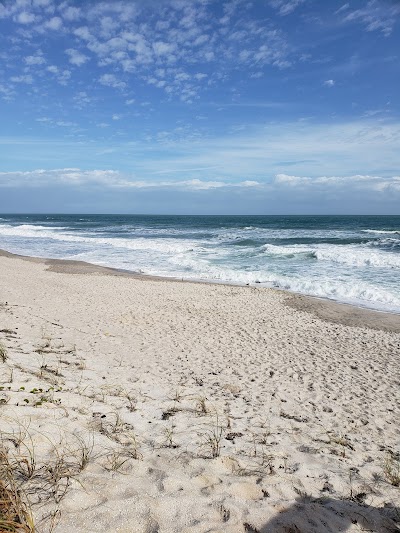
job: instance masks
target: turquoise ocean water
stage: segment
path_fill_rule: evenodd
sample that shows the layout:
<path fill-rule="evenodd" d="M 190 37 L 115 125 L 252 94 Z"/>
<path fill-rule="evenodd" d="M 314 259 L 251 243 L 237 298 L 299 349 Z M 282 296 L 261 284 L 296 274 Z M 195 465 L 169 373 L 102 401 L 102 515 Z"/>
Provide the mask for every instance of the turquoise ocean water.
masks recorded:
<path fill-rule="evenodd" d="M 0 248 L 19 254 L 41 257 L 73 259 L 152 275 L 240 284 L 259 284 L 377 309 L 400 313 L 400 216 L 166 216 L 136 215 L 0 215 Z"/>

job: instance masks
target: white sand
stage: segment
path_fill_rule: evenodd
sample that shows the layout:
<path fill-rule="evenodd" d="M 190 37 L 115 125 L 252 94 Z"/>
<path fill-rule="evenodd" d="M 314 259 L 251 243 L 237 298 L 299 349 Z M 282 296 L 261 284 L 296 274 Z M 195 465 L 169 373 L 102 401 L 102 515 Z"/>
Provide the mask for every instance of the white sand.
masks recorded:
<path fill-rule="evenodd" d="M 338 305 L 336 315 L 323 319 L 308 311 L 295 309 L 290 294 L 267 289 L 163 281 L 100 273 L 95 269 L 74 269 L 66 264 L 63 273 L 48 270 L 46 263 L 5 256 L 0 257 L 0 339 L 7 348 L 8 359 L 1 364 L 0 425 L 3 442 L 18 459 L 34 450 L 37 470 L 23 484 L 40 530 L 48 531 L 53 522 L 56 532 L 86 533 L 97 532 L 171 533 L 176 532 L 277 532 L 400 531 L 400 492 L 385 476 L 399 465 L 400 406 L 400 317 L 380 315 L 383 330 L 361 327 L 363 313 L 354 309 L 359 325 L 346 325 Z M 89 448 L 89 463 L 79 472 L 78 457 L 85 445 Z M 51 269 L 63 270 L 59 262 Z"/>

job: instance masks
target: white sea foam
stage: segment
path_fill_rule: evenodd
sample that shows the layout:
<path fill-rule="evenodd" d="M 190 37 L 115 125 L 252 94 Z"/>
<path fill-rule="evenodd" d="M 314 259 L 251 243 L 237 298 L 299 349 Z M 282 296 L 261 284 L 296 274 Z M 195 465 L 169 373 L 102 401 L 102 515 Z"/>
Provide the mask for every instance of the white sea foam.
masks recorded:
<path fill-rule="evenodd" d="M 313 257 L 318 260 L 323 261 L 361 267 L 396 268 L 400 268 L 400 255 L 391 253 L 387 251 L 371 249 L 358 245 L 331 245 L 323 244 L 315 246 L 296 245 L 290 246 L 277 246 L 269 244 L 263 246 L 263 250 L 269 255 L 292 257 L 302 255 Z"/>
<path fill-rule="evenodd" d="M 346 247 L 333 246 L 330 248 L 320 248 L 315 250 L 314 255 L 318 260 L 327 261 L 360 267 L 395 268 L 400 268 L 400 255 L 384 251 L 367 250 L 357 246 L 351 247 L 350 246 Z"/>
<path fill-rule="evenodd" d="M 362 230 L 362 232 L 374 234 L 396 234 L 400 235 L 400 230 L 383 230 L 365 229 L 367 230 Z"/>
<path fill-rule="evenodd" d="M 320 279 L 305 274 L 300 277 L 282 276 L 272 272 L 264 271 L 255 271 L 247 272 L 211 265 L 204 261 L 199 262 L 196 258 L 181 258 L 181 266 L 187 268 L 186 272 L 179 270 L 164 271 L 163 275 L 171 277 L 211 281 L 218 282 L 229 282 L 241 284 L 253 284 L 257 283 L 261 286 L 273 287 L 349 303 L 356 305 L 374 307 L 381 310 L 400 312 L 400 297 L 383 287 L 376 286 L 370 283 L 352 279 L 348 281 L 324 278 Z M 147 269 L 145 273 L 152 275 L 159 273 L 156 269 Z"/>
<path fill-rule="evenodd" d="M 0 226 L 0 234 L 5 235 L 11 235 L 31 237 L 40 237 L 43 233 L 45 236 L 50 235 L 51 231 L 56 230 L 64 230 L 67 228 L 60 226 L 61 227 L 53 226 L 47 226 L 37 225 L 23 224 L 18 226 L 6 225 L 7 224 Z"/>
<path fill-rule="evenodd" d="M 370 306 L 384 310 L 396 311 L 400 312 L 400 297 L 382 287 L 378 287 L 366 282 L 358 280 L 353 280 L 346 282 L 342 280 L 338 281 L 331 279 L 311 279 L 305 276 L 300 279 L 292 278 L 286 278 L 279 276 L 274 281 L 276 287 L 297 292 L 359 305 Z"/>
<path fill-rule="evenodd" d="M 51 228 L 40 226 L 21 225 L 16 227 L 10 226 L 4 226 L 0 227 L 0 235 L 34 238 L 48 239 L 70 243 L 79 243 L 94 246 L 107 246 L 119 248 L 124 248 L 132 250 L 155 250 L 165 253 L 178 253 L 192 248 L 199 245 L 195 241 L 171 239 L 164 238 L 160 239 L 138 238 L 133 239 L 118 237 L 92 237 L 84 233 L 80 235 L 73 234 L 63 231 L 61 232 L 53 230 L 66 230 L 62 227 Z"/>
<path fill-rule="evenodd" d="M 266 244 L 261 247 L 266 254 L 274 256 L 293 257 L 297 255 L 305 255 L 303 254 L 313 255 L 315 251 L 315 248 L 303 245 L 282 246 L 270 244 Z"/>

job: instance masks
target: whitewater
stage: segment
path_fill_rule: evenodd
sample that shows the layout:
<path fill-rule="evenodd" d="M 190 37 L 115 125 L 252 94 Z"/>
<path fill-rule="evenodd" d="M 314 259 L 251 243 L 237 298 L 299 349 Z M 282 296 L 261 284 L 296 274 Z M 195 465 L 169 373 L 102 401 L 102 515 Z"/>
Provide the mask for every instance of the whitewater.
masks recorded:
<path fill-rule="evenodd" d="M 0 217 L 0 248 L 17 254 L 40 257 L 78 260 L 144 274 L 183 279 L 272 287 L 385 311 L 400 313 L 400 216 L 234 216 L 74 215 L 5 215 Z"/>

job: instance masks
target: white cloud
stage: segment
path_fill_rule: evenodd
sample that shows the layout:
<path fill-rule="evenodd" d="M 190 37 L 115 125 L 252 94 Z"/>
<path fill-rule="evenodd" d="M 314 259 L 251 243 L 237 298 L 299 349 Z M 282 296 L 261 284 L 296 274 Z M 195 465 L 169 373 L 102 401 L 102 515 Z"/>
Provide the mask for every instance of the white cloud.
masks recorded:
<path fill-rule="evenodd" d="M 25 63 L 30 66 L 37 65 L 41 65 L 45 63 L 46 63 L 46 61 L 42 55 L 36 55 L 34 56 L 28 56 L 24 58 Z"/>
<path fill-rule="evenodd" d="M 34 14 L 24 11 L 20 13 L 19 13 L 16 19 L 20 24 L 30 24 L 34 22 L 36 18 Z"/>
<path fill-rule="evenodd" d="M 74 102 L 75 102 L 77 107 L 81 108 L 86 107 L 86 105 L 91 103 L 92 102 L 92 98 L 88 95 L 86 91 L 79 91 L 73 98 Z"/>
<path fill-rule="evenodd" d="M 46 7 L 51 5 L 52 1 L 53 0 L 33 0 L 33 4 L 38 7 Z"/>
<path fill-rule="evenodd" d="M 49 65 L 46 70 L 51 73 L 55 75 L 58 82 L 59 83 L 64 86 L 67 85 L 68 82 L 71 76 L 71 71 L 64 69 L 65 70 L 61 70 L 55 65 Z"/>
<path fill-rule="evenodd" d="M 346 16 L 343 18 L 343 22 L 359 22 L 365 25 L 367 31 L 369 32 L 377 30 L 382 32 L 385 36 L 389 36 L 392 32 L 396 21 L 400 14 L 400 4 L 396 1 L 392 3 L 379 2 L 376 0 L 369 0 L 365 7 L 348 12 Z"/>
<path fill-rule="evenodd" d="M 14 76 L 10 78 L 12 82 L 17 83 L 21 83 L 32 84 L 33 82 L 33 77 L 30 75 L 22 75 L 18 76 Z"/>
<path fill-rule="evenodd" d="M 89 60 L 89 57 L 74 49 L 68 49 L 64 51 L 69 57 L 69 62 L 74 65 L 79 66 L 81 66 Z"/>
<path fill-rule="evenodd" d="M 89 30 L 87 26 L 83 26 L 74 30 L 73 33 L 77 36 L 83 40 L 90 41 L 94 38 L 93 37 Z"/>
<path fill-rule="evenodd" d="M 270 4 L 275 8 L 278 9 L 278 13 L 282 16 L 284 16 L 288 15 L 293 12 L 296 8 L 305 2 L 307 0 L 270 0 Z"/>
<path fill-rule="evenodd" d="M 38 122 L 51 125 L 55 125 L 61 127 L 69 127 L 76 126 L 78 125 L 74 122 L 70 121 L 57 120 L 47 117 L 40 117 L 35 120 Z"/>
<path fill-rule="evenodd" d="M 158 41 L 152 44 L 154 52 L 157 56 L 159 56 L 168 55 L 174 52 L 177 46 L 173 43 L 168 43 L 160 41 Z"/>
<path fill-rule="evenodd" d="M 113 74 L 103 74 L 99 79 L 100 83 L 103 85 L 108 86 L 114 88 L 123 89 L 126 87 L 126 83 L 122 81 L 121 81 Z"/>
<path fill-rule="evenodd" d="M 13 98 L 15 93 L 11 88 L 4 85 L 0 83 L 0 92 L 2 99 L 8 102 L 9 102 L 14 99 Z"/>
<path fill-rule="evenodd" d="M 244 188 L 259 187 L 261 184 L 255 181 L 245 181 L 241 182 L 206 180 L 195 179 L 189 180 L 154 181 L 138 180 L 133 177 L 125 175 L 118 171 L 114 170 L 82 170 L 78 168 L 67 168 L 61 169 L 48 170 L 40 169 L 29 171 L 0 172 L 0 187 L 28 187 L 63 185 L 77 186 L 94 185 L 100 185 L 104 187 L 123 189 L 179 189 L 196 191 L 209 190 L 220 188 Z M 58 122 L 56 124 L 61 126 L 72 125 L 68 123 Z M 37 119 L 44 122 L 50 121 L 50 119 Z"/>
<path fill-rule="evenodd" d="M 81 15 L 81 11 L 80 8 L 73 6 L 68 6 L 62 11 L 62 15 L 64 19 L 70 22 L 75 21 L 79 19 Z"/>
<path fill-rule="evenodd" d="M 62 27 L 63 23 L 61 18 L 56 16 L 57 17 L 52 17 L 51 19 L 46 22 L 45 21 L 44 27 L 48 29 L 56 31 L 60 29 Z"/>
<path fill-rule="evenodd" d="M 348 3 L 344 3 L 346 4 L 343 4 L 340 8 L 336 10 L 334 14 L 338 14 L 344 11 L 350 7 L 350 4 Z"/>
<path fill-rule="evenodd" d="M 384 192 L 391 191 L 396 193 L 400 191 L 400 176 L 387 177 L 364 175 L 342 176 L 327 176 L 313 177 L 295 176 L 283 174 L 279 174 L 275 176 L 274 184 L 292 187 L 311 189 L 316 187 L 321 188 L 321 186 L 327 190 L 331 190 L 334 188 L 350 191 L 350 189 L 359 189 L 380 192 Z"/>
<path fill-rule="evenodd" d="M 335 85 L 335 81 L 331 79 L 325 81 L 324 80 L 323 85 L 329 87 L 333 87 Z"/>
<path fill-rule="evenodd" d="M 76 126 L 77 124 L 73 122 L 69 121 L 57 121 L 54 123 L 58 126 L 63 127 L 69 127 Z"/>
<path fill-rule="evenodd" d="M 109 37 L 119 26 L 119 21 L 114 19 L 109 16 L 105 16 L 107 17 L 102 17 L 100 20 L 101 31 L 102 33 L 105 37 Z"/>

